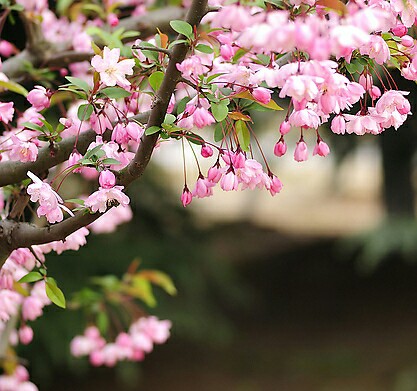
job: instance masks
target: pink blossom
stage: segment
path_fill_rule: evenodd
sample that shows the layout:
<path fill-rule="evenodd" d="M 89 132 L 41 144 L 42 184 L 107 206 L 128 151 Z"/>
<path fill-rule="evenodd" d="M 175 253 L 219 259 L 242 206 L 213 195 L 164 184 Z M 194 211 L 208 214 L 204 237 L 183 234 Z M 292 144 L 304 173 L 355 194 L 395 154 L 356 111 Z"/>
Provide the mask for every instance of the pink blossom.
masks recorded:
<path fill-rule="evenodd" d="M 196 182 L 196 184 L 192 194 L 195 197 L 202 198 L 211 196 L 213 193 L 213 189 L 212 191 L 213 183 L 208 180 L 202 177 L 199 177 Z"/>
<path fill-rule="evenodd" d="M 37 85 L 31 90 L 27 96 L 27 100 L 32 104 L 35 109 L 40 111 L 50 106 L 50 97 L 51 95 L 49 91 L 47 90 L 42 86 Z"/>
<path fill-rule="evenodd" d="M 110 13 L 107 17 L 107 23 L 112 27 L 116 27 L 119 23 L 119 19 L 116 14 L 112 13 Z"/>
<path fill-rule="evenodd" d="M 19 338 L 22 344 L 24 345 L 28 345 L 33 339 L 33 329 L 30 327 L 26 325 L 23 325 L 19 330 Z"/>
<path fill-rule="evenodd" d="M 167 320 L 160 320 L 154 316 L 147 317 L 141 317 L 138 321 L 131 325 L 130 330 L 130 334 L 134 335 L 139 332 L 146 334 L 153 342 L 158 344 L 162 344 L 166 342 L 170 335 L 170 329 L 172 325 L 171 321 Z"/>
<path fill-rule="evenodd" d="M 265 104 L 268 104 L 271 100 L 271 93 L 272 91 L 266 88 L 262 87 L 258 87 L 254 89 L 253 88 L 252 95 L 258 102 Z"/>
<path fill-rule="evenodd" d="M 29 296 L 23 300 L 22 309 L 22 316 L 24 320 L 30 320 L 32 321 L 41 316 L 43 312 L 42 310 L 44 306 L 43 302 L 38 298 L 33 296 Z"/>
<path fill-rule="evenodd" d="M 0 320 L 4 322 L 9 320 L 10 317 L 16 314 L 20 305 L 22 301 L 22 296 L 16 292 L 11 290 L 3 289 L 5 290 L 0 290 Z"/>
<path fill-rule="evenodd" d="M 213 149 L 208 145 L 204 144 L 201 149 L 201 155 L 205 158 L 211 157 L 213 154 Z"/>
<path fill-rule="evenodd" d="M 397 25 L 391 29 L 392 32 L 395 36 L 400 37 L 401 37 L 408 33 L 406 32 L 408 31 L 407 27 L 402 24 L 399 24 Z"/>
<path fill-rule="evenodd" d="M 285 135 L 286 134 L 290 131 L 291 127 L 290 123 L 286 120 L 282 122 L 279 128 L 281 135 Z"/>
<path fill-rule="evenodd" d="M 0 54 L 5 57 L 10 57 L 12 54 L 16 54 L 18 51 L 16 47 L 11 43 L 8 41 L 4 40 L 0 40 Z"/>
<path fill-rule="evenodd" d="M 267 190 L 269 190 L 270 194 L 273 196 L 274 196 L 281 191 L 283 187 L 282 183 L 279 179 L 279 178 L 272 174 L 271 173 L 268 177 L 268 180 L 265 185 Z"/>
<path fill-rule="evenodd" d="M 406 47 L 408 48 L 413 46 L 414 44 L 414 40 L 411 36 L 407 35 L 405 35 L 401 37 L 401 44 Z"/>
<path fill-rule="evenodd" d="M 228 191 L 237 190 L 238 188 L 238 183 L 239 185 L 238 179 L 234 172 L 231 169 L 229 172 L 224 175 L 223 176 L 220 181 L 220 185 L 221 187 L 224 191 Z"/>
<path fill-rule="evenodd" d="M 294 159 L 299 162 L 306 161 L 308 158 L 308 151 L 307 144 L 301 138 L 299 142 L 297 142 L 296 147 L 294 153 Z"/>
<path fill-rule="evenodd" d="M 191 203 L 193 197 L 191 192 L 189 190 L 187 186 L 185 184 L 183 191 L 181 195 L 181 201 L 184 207 L 185 207 Z"/>
<path fill-rule="evenodd" d="M 124 186 L 115 186 L 111 188 L 104 188 L 100 187 L 99 190 L 90 195 L 85 202 L 85 206 L 91 209 L 92 212 L 94 213 L 98 212 L 103 213 L 111 206 L 115 203 L 125 206 L 129 204 L 130 200 L 128 196 L 122 192 Z"/>
<path fill-rule="evenodd" d="M 218 166 L 213 166 L 208 170 L 207 179 L 211 182 L 215 184 L 217 184 L 220 180 L 222 176 L 222 170 L 217 167 Z"/>
<path fill-rule="evenodd" d="M 366 44 L 362 45 L 359 49 L 360 53 L 368 55 L 370 58 L 375 59 L 376 62 L 381 65 L 390 59 L 390 50 L 387 44 L 384 39 L 380 36 L 376 35 L 371 35 L 369 40 Z"/>
<path fill-rule="evenodd" d="M 203 128 L 210 125 L 215 122 L 215 120 L 212 114 L 206 109 L 202 107 L 197 107 L 192 115 L 194 123 L 194 125 L 198 128 Z"/>
<path fill-rule="evenodd" d="M 50 223 L 58 222 L 63 220 L 63 215 L 62 210 L 64 210 L 72 216 L 74 215 L 68 208 L 63 205 L 63 201 L 59 195 L 52 189 L 50 185 L 42 181 L 35 175 L 28 170 L 27 175 L 32 179 L 33 183 L 27 187 L 27 192 L 30 196 L 30 200 L 33 202 L 39 202 L 39 207 L 37 210 L 38 217 L 45 216 Z"/>
<path fill-rule="evenodd" d="M 4 103 L 5 102 L 0 102 L 0 121 L 1 121 L 7 124 L 8 123 L 13 119 L 14 112 L 13 103 L 14 102 L 10 102 Z"/>
<path fill-rule="evenodd" d="M 323 141 L 319 139 L 313 151 L 313 156 L 318 155 L 323 157 L 327 156 L 330 152 L 329 146 Z"/>
<path fill-rule="evenodd" d="M 331 130 L 336 134 L 345 134 L 346 127 L 346 123 L 344 118 L 342 115 L 338 115 L 334 117 L 331 123 Z"/>
<path fill-rule="evenodd" d="M 274 152 L 275 156 L 280 157 L 284 155 L 286 153 L 287 149 L 287 145 L 284 140 L 282 136 L 279 141 L 275 144 L 274 148 Z"/>
<path fill-rule="evenodd" d="M 289 120 L 290 124 L 295 127 L 312 128 L 318 128 L 320 124 L 320 119 L 316 112 L 310 109 L 302 109 L 304 110 L 295 111 L 290 115 Z"/>
<path fill-rule="evenodd" d="M 126 75 L 132 75 L 135 63 L 133 59 L 125 59 L 119 62 L 120 56 L 120 48 L 115 48 L 110 50 L 106 45 L 103 50 L 103 56 L 97 55 L 91 60 L 91 64 L 100 75 L 101 82 L 106 86 L 113 86 L 117 85 L 121 87 L 126 87 L 130 85 L 130 82 L 126 79 Z"/>
<path fill-rule="evenodd" d="M 115 186 L 116 182 L 116 178 L 113 172 L 112 172 L 108 170 L 105 170 L 100 173 L 99 180 L 100 186 L 105 189 L 109 189 Z"/>
<path fill-rule="evenodd" d="M 11 160 L 25 162 L 32 162 L 36 161 L 38 154 L 38 148 L 36 144 L 30 141 L 22 141 L 16 136 L 12 134 L 11 139 L 13 142 L 12 146 L 9 152 L 9 156 Z"/>

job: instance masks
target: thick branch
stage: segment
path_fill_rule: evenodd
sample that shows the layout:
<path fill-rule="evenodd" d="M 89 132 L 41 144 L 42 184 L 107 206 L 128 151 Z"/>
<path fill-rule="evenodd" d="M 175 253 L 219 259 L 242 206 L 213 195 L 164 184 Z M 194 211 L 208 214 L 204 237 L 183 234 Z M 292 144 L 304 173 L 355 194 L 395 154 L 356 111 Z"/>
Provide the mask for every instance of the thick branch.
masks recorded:
<path fill-rule="evenodd" d="M 39 150 L 37 160 L 33 162 L 7 161 L 0 164 L 0 187 L 20 182 L 27 177 L 27 171 L 29 170 L 36 174 L 39 174 L 67 160 L 72 152 L 75 145 L 81 154 L 85 153 L 90 143 L 94 141 L 97 135 L 94 130 L 90 129 L 80 134 L 77 141 L 75 136 L 63 140 L 55 145 L 53 150 L 48 146 Z M 134 116 L 131 118 L 143 123 L 146 123 L 149 116 L 148 112 Z M 109 130 L 104 133 L 104 138 L 109 138 L 110 134 Z"/>
<path fill-rule="evenodd" d="M 177 64 L 183 61 L 188 51 L 188 47 L 185 43 L 174 46 L 164 79 L 159 90 L 156 95 L 156 99 L 155 104 L 151 112 L 147 127 L 159 126 L 163 123 L 170 99 L 180 78 L 181 75 L 177 68 Z M 120 174 L 119 178 L 120 182 L 126 185 L 141 176 L 149 161 L 158 138 L 158 134 L 154 134 L 150 136 L 144 137 L 134 158 L 124 170 Z M 192 5 L 187 15 L 186 21 L 193 26 L 198 26 L 202 18 L 207 13 L 207 0 L 194 0 Z M 185 38 L 180 35 L 179 39 Z"/>
<path fill-rule="evenodd" d="M 28 223 L 22 223 L 6 220 L 0 222 L 0 254 L 10 252 L 16 248 L 27 247 L 31 245 L 46 243 L 57 240 L 62 240 L 70 234 L 78 229 L 91 223 L 101 216 L 101 213 L 91 214 L 86 214 L 79 212 L 74 216 L 51 226 L 40 228 Z M 151 111 L 147 127 L 155 126 L 159 126 L 163 123 L 170 99 L 175 89 L 177 83 L 180 77 L 180 73 L 177 69 L 176 64 L 183 61 L 188 51 L 188 46 L 184 44 L 180 44 L 175 46 L 163 81 L 160 88 L 157 93 L 155 105 Z M 119 175 L 119 183 L 126 186 L 142 175 L 149 162 L 152 153 L 158 139 L 158 135 L 154 134 L 150 136 L 143 136 L 142 140 L 133 160 Z M 188 12 L 186 20 L 189 24 L 198 26 L 207 9 L 207 0 L 194 0 L 191 7 Z"/>

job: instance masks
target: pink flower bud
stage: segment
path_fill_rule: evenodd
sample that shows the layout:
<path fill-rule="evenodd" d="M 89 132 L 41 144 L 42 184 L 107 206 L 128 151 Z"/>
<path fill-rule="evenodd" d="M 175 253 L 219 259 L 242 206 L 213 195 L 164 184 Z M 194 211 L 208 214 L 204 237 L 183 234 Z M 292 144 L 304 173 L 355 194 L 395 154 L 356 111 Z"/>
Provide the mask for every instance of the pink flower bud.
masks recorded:
<path fill-rule="evenodd" d="M 33 337 L 33 332 L 32 328 L 26 325 L 23 325 L 19 330 L 19 338 L 21 342 L 23 345 L 27 345 L 32 341 Z"/>
<path fill-rule="evenodd" d="M 284 155 L 286 153 L 287 149 L 287 145 L 282 137 L 281 137 L 279 141 L 275 144 L 274 148 L 274 152 L 275 156 L 280 157 Z"/>
<path fill-rule="evenodd" d="M 401 24 L 398 24 L 398 25 L 392 28 L 391 30 L 394 35 L 398 37 L 402 37 L 406 34 L 408 30 L 407 27 Z"/>
<path fill-rule="evenodd" d="M 64 68 L 62 68 L 59 70 L 60 76 L 64 77 L 68 75 L 69 72 L 68 69 Z"/>
<path fill-rule="evenodd" d="M 207 178 L 210 182 L 214 183 L 218 183 L 222 175 L 222 172 L 218 167 L 214 166 L 208 170 Z"/>
<path fill-rule="evenodd" d="M 97 339 L 101 337 L 99 329 L 95 326 L 91 326 L 85 329 L 84 334 L 87 338 L 92 339 Z"/>
<path fill-rule="evenodd" d="M 372 75 L 368 74 L 361 74 L 359 78 L 359 84 L 366 90 L 368 90 L 372 87 L 373 83 Z"/>
<path fill-rule="evenodd" d="M 414 44 L 414 40 L 411 36 L 407 35 L 404 35 L 401 39 L 401 44 L 406 47 L 412 47 Z"/>
<path fill-rule="evenodd" d="M 308 148 L 306 143 L 301 139 L 300 139 L 299 143 L 298 141 L 294 152 L 294 159 L 299 162 L 306 161 L 308 158 Z"/>
<path fill-rule="evenodd" d="M 284 135 L 288 133 L 290 131 L 291 127 L 290 123 L 287 121 L 283 121 L 280 126 L 279 130 L 282 135 Z"/>
<path fill-rule="evenodd" d="M 211 147 L 210 146 L 205 144 L 205 145 L 202 146 L 201 151 L 201 155 L 205 158 L 211 157 L 213 155 L 213 151 Z"/>
<path fill-rule="evenodd" d="M 119 23 L 119 19 L 116 14 L 112 13 L 111 13 L 107 16 L 107 20 L 108 24 L 112 27 L 116 27 Z"/>
<path fill-rule="evenodd" d="M 381 92 L 380 89 L 376 86 L 372 86 L 370 93 L 372 99 L 377 99 L 381 96 Z"/>
<path fill-rule="evenodd" d="M 32 104 L 35 109 L 39 111 L 49 107 L 50 105 L 50 94 L 44 87 L 40 86 L 35 86 L 35 88 L 29 92 L 27 96 L 27 100 Z"/>
<path fill-rule="evenodd" d="M 185 207 L 191 203 L 193 197 L 191 192 L 189 190 L 187 186 L 185 184 L 181 197 L 181 201 L 184 207 Z"/>
<path fill-rule="evenodd" d="M 330 152 L 329 146 L 323 141 L 321 139 L 316 145 L 313 152 L 313 155 L 318 155 L 323 157 L 327 156 Z"/>
<path fill-rule="evenodd" d="M 109 170 L 105 170 L 100 173 L 99 179 L 99 183 L 101 187 L 105 189 L 109 189 L 114 187 L 116 183 L 116 179 L 114 174 L 110 171 Z"/>
<path fill-rule="evenodd" d="M 9 57 L 13 54 L 17 53 L 18 51 L 14 45 L 8 41 L 4 40 L 0 40 L 0 55 L 4 56 L 5 57 Z"/>
<path fill-rule="evenodd" d="M 226 61 L 230 61 L 232 58 L 234 54 L 234 51 L 232 46 L 231 45 L 223 44 L 222 46 L 221 44 L 220 51 L 221 57 Z"/>
<path fill-rule="evenodd" d="M 238 180 L 236 176 L 233 172 L 234 171 L 229 171 L 228 173 L 223 176 L 220 182 L 220 184 L 221 188 L 225 191 L 237 190 L 238 186 Z"/>
<path fill-rule="evenodd" d="M 271 195 L 273 196 L 280 192 L 281 191 L 283 187 L 282 183 L 279 179 L 279 178 L 274 175 L 273 174 L 270 178 L 269 190 Z"/>
<path fill-rule="evenodd" d="M 271 98 L 271 90 L 268 89 L 263 87 L 256 87 L 252 92 L 252 96 L 259 102 L 264 104 L 268 104 L 270 102 Z"/>

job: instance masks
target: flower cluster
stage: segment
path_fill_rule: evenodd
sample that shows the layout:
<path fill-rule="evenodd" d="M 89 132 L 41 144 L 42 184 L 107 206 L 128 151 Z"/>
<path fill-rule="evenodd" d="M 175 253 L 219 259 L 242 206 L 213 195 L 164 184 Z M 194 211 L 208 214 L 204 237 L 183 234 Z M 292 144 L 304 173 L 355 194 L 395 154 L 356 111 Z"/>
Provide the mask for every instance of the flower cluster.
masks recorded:
<path fill-rule="evenodd" d="M 146 353 L 150 353 L 153 349 L 153 344 L 164 344 L 170 335 L 171 322 L 167 320 L 160 321 L 155 316 L 150 317 L 143 317 L 139 319 L 130 326 L 129 331 L 120 333 L 112 343 L 106 343 L 106 341 L 101 335 L 99 330 L 93 326 L 87 328 L 82 336 L 76 336 L 71 343 L 71 353 L 76 357 L 88 356 L 92 365 L 97 366 L 113 366 L 120 361 L 142 361 Z"/>

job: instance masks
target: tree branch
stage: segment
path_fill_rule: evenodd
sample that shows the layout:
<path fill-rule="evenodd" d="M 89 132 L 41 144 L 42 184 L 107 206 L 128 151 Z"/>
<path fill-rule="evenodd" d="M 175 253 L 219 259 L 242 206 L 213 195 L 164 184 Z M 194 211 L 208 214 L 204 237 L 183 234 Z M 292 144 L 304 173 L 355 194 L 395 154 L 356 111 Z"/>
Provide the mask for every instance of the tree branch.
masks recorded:
<path fill-rule="evenodd" d="M 75 216 L 48 227 L 40 227 L 27 223 L 16 222 L 9 220 L 0 221 L 0 266 L 4 260 L 5 255 L 18 248 L 30 246 L 36 244 L 41 244 L 63 239 L 73 232 L 91 223 L 103 214 L 86 214 L 81 210 Z M 163 122 L 173 92 L 180 77 L 180 73 L 177 69 L 176 65 L 184 60 L 188 51 L 188 44 L 177 44 L 173 50 L 164 79 L 156 95 L 156 102 L 151 111 L 147 127 L 160 126 Z M 134 180 L 141 176 L 148 164 L 159 135 L 154 134 L 150 136 L 144 135 L 134 158 L 125 169 L 118 174 L 118 183 L 127 187 Z M 207 12 L 207 0 L 194 0 L 187 14 L 186 21 L 192 25 L 198 26 L 202 18 Z M 50 164 L 44 161 L 45 166 Z M 185 38 L 180 35 L 178 39 Z M 0 170 L 0 178 L 2 177 Z"/>
<path fill-rule="evenodd" d="M 37 175 L 67 160 L 72 152 L 75 145 L 80 153 L 84 154 L 91 142 L 95 140 L 97 133 L 91 129 L 79 134 L 78 141 L 75 136 L 65 139 L 58 143 L 54 144 L 53 150 L 48 146 L 44 147 L 39 150 L 37 160 L 33 162 L 7 161 L 0 163 L 0 187 L 20 182 L 27 177 L 27 171 L 31 171 Z M 145 124 L 149 117 L 149 111 L 129 118 L 131 120 L 136 120 Z M 109 139 L 111 134 L 111 130 L 107 130 L 103 135 L 103 139 Z"/>

